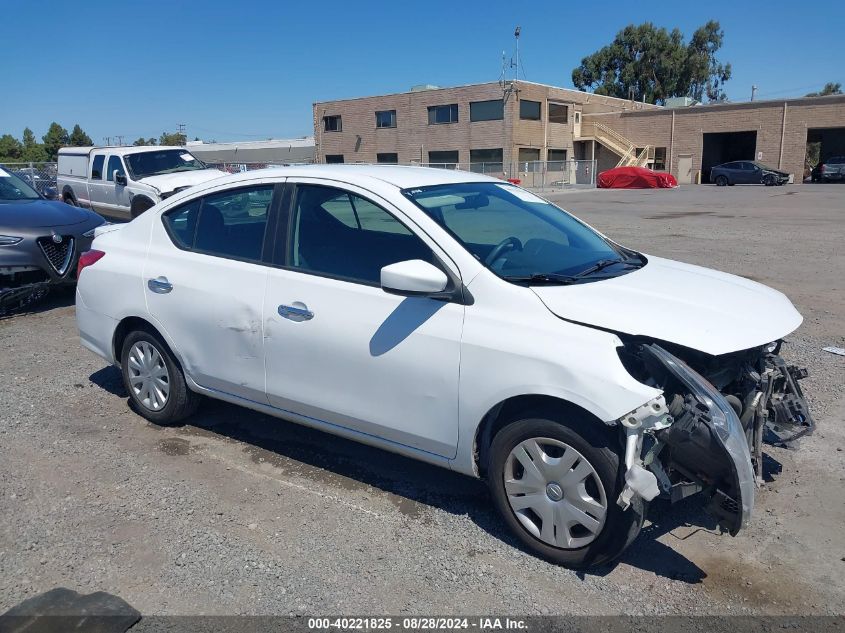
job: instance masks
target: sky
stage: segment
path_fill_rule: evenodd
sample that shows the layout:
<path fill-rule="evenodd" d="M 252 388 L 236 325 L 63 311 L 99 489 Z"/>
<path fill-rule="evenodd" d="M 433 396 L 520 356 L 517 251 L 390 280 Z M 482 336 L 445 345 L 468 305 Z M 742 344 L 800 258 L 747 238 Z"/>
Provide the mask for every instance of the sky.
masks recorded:
<path fill-rule="evenodd" d="M 189 138 L 223 141 L 297 137 L 312 134 L 312 102 L 404 91 L 417 83 L 450 86 L 499 80 L 503 50 L 512 55 L 514 26 L 521 26 L 520 54 L 526 80 L 571 88 L 571 71 L 584 57 L 608 43 L 623 26 L 649 21 L 669 29 L 677 27 L 687 36 L 711 18 L 720 21 L 726 37 L 718 58 L 733 65 L 733 78 L 725 85 L 730 101 L 748 101 L 754 83 L 759 99 L 801 96 L 831 81 L 845 84 L 842 39 L 845 34 L 845 9 L 820 10 L 817 3 L 774 0 L 718 1 L 533 2 L 489 0 L 485 2 L 366 2 L 323 0 L 316 2 L 206 0 L 121 2 L 89 0 L 83 2 L 0 0 L 0 132 L 19 136 L 28 125 L 40 140 L 53 120 L 70 130 L 77 122 L 98 144 L 122 134 L 124 142 L 174 131 L 183 122 Z"/>

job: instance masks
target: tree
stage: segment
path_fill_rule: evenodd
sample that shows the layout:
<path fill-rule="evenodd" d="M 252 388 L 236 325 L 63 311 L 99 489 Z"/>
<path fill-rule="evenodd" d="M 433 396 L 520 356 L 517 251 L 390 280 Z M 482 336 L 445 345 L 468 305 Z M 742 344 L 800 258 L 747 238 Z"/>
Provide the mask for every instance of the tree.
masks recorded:
<path fill-rule="evenodd" d="M 591 89 L 598 94 L 662 104 L 667 98 L 677 96 L 690 96 L 700 101 L 706 96 L 709 101 L 725 100 L 726 96 L 721 87 L 731 76 L 730 64 L 720 64 L 715 56 L 723 41 L 723 33 L 718 22 L 711 21 L 695 31 L 688 45 L 684 43 L 683 33 L 677 28 L 670 32 L 649 22 L 639 25 L 630 25 L 618 32 L 612 43 L 582 59 L 581 64 L 572 71 L 572 80 L 576 88 L 583 90 Z"/>
<path fill-rule="evenodd" d="M 54 121 L 50 126 L 47 132 L 42 138 L 44 145 L 44 149 L 49 161 L 55 161 L 60 148 L 68 145 L 70 140 L 67 130 Z"/>
<path fill-rule="evenodd" d="M 843 94 L 842 89 L 841 83 L 835 82 L 827 82 L 820 92 L 816 92 L 808 93 L 805 97 L 812 97 L 834 95 L 839 95 Z"/>
<path fill-rule="evenodd" d="M 183 146 L 187 143 L 187 138 L 185 134 L 177 132 L 178 133 L 171 133 L 163 132 L 159 139 L 159 145 L 179 145 Z"/>
<path fill-rule="evenodd" d="M 94 144 L 92 139 L 83 131 L 79 124 L 75 124 L 69 138 L 69 146 L 81 147 L 90 146 Z"/>
<path fill-rule="evenodd" d="M 42 162 L 48 160 L 47 154 L 43 145 L 38 143 L 31 129 L 27 127 L 22 134 L 22 148 L 21 160 L 28 162 Z"/>
<path fill-rule="evenodd" d="M 147 139 L 140 137 L 133 142 L 133 146 L 153 146 L 158 144 L 155 138 L 151 137 Z"/>
<path fill-rule="evenodd" d="M 10 134 L 5 134 L 0 137 L 0 162 L 17 162 L 21 160 L 23 148 L 21 142 Z"/>

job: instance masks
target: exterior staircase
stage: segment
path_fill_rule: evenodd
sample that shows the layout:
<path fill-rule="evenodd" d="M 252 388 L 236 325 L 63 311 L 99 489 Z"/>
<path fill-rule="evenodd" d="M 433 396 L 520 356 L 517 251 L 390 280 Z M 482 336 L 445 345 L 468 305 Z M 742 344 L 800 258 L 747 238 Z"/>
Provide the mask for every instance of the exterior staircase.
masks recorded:
<path fill-rule="evenodd" d="M 582 127 L 582 136 L 589 136 L 587 126 L 592 126 L 592 135 L 595 140 L 621 157 L 616 166 L 621 167 L 626 166 L 647 167 L 654 159 L 654 146 L 648 145 L 638 149 L 631 141 L 604 124 L 593 121 Z"/>

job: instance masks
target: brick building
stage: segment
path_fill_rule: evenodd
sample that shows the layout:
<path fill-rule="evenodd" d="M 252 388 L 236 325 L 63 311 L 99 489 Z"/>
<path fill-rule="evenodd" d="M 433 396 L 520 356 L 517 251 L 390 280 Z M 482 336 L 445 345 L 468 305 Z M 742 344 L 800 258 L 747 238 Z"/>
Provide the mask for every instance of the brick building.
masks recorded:
<path fill-rule="evenodd" d="M 835 96 L 668 108 L 523 81 L 509 83 L 506 90 L 497 82 L 446 88 L 419 86 L 406 93 L 315 103 L 313 109 L 317 162 L 433 164 L 511 175 L 534 170 L 565 170 L 565 160 L 596 160 L 598 172 L 620 164 L 647 166 L 672 172 L 680 182 L 693 182 L 700 171 L 705 182 L 711 166 L 731 160 L 758 160 L 794 174 L 796 182 L 802 181 L 807 141 L 821 143 L 822 157 L 845 153 L 845 96 Z"/>

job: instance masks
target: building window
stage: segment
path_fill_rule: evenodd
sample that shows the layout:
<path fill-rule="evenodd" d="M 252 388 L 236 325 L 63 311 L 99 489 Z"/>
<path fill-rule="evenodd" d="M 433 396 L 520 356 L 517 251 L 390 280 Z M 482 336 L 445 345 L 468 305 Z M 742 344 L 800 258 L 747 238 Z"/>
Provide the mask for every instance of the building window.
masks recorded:
<path fill-rule="evenodd" d="M 568 121 L 568 106 L 566 105 L 554 103 L 548 103 L 548 121 L 551 123 L 557 123 L 566 124 Z"/>
<path fill-rule="evenodd" d="M 474 102 L 470 102 L 470 121 L 474 122 L 478 121 L 501 120 L 504 118 L 504 104 L 502 99 L 494 100 Z"/>
<path fill-rule="evenodd" d="M 386 111 L 378 111 L 375 113 L 376 121 L 376 128 L 396 128 L 396 110 L 388 110 Z"/>
<path fill-rule="evenodd" d="M 377 153 L 377 163 L 382 164 L 398 164 L 398 153 Z"/>
<path fill-rule="evenodd" d="M 429 166 L 443 168 L 456 169 L 459 161 L 459 153 L 457 149 L 453 151 L 429 151 L 428 155 L 429 159 Z"/>
<path fill-rule="evenodd" d="M 666 147 L 655 147 L 654 151 L 654 155 L 653 170 L 658 171 L 666 171 Z"/>
<path fill-rule="evenodd" d="M 548 149 L 547 154 L 547 160 L 546 167 L 547 171 L 563 171 L 565 168 L 565 164 L 567 160 L 567 149 Z"/>
<path fill-rule="evenodd" d="M 340 164 L 344 163 L 344 157 L 341 153 L 340 155 L 325 155 L 325 164 Z"/>
<path fill-rule="evenodd" d="M 428 106 L 428 124 L 439 124 L 454 123 L 458 122 L 458 104 L 448 104 L 450 105 Z"/>
<path fill-rule="evenodd" d="M 324 131 L 329 132 L 342 132 L 342 119 L 340 115 L 333 116 L 323 116 L 324 127 Z"/>
<path fill-rule="evenodd" d="M 535 120 L 539 121 L 541 118 L 541 102 L 526 100 L 520 100 L 520 119 L 527 120 Z"/>
<path fill-rule="evenodd" d="M 503 150 L 500 148 L 492 149 L 474 149 L 470 150 L 470 170 L 479 173 L 498 173 L 503 171 Z"/>
<path fill-rule="evenodd" d="M 541 171 L 542 167 L 540 160 L 540 148 L 519 148 L 518 153 L 518 170 L 528 172 Z"/>

